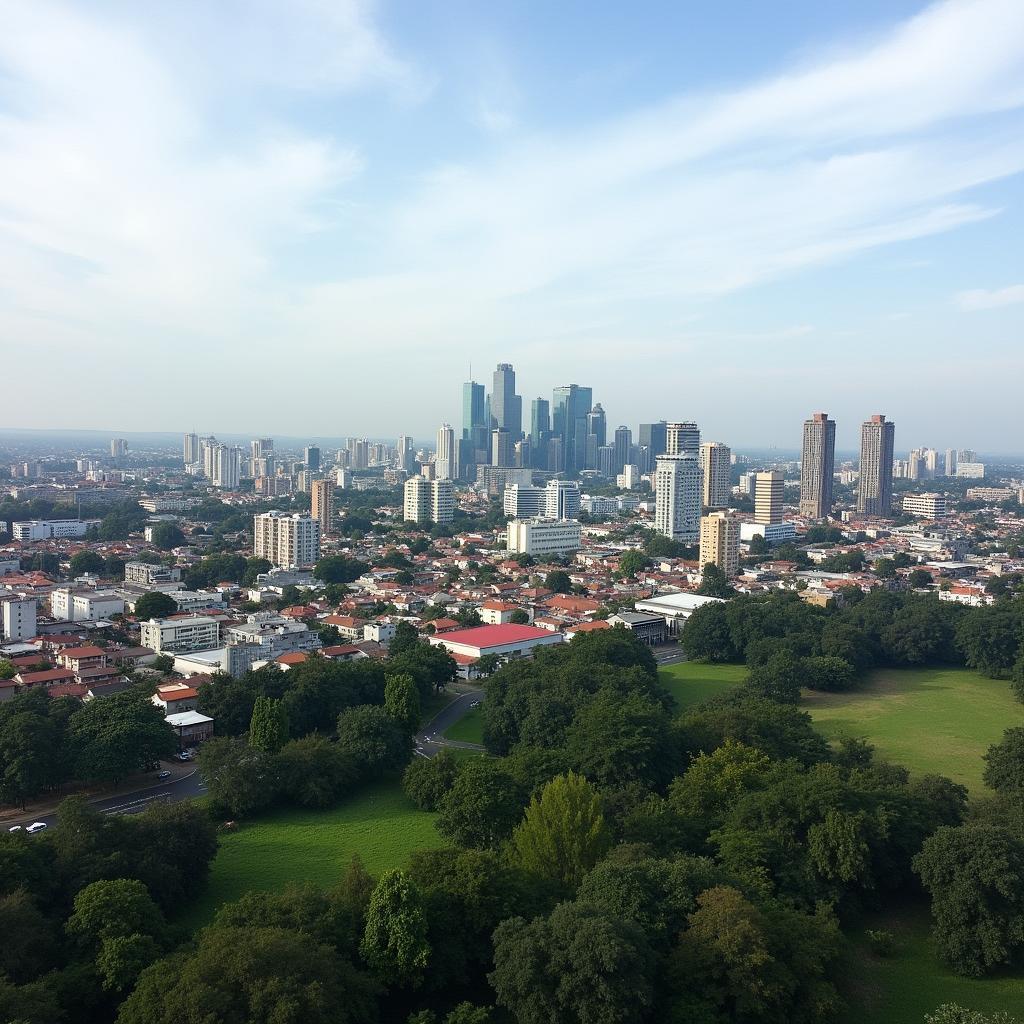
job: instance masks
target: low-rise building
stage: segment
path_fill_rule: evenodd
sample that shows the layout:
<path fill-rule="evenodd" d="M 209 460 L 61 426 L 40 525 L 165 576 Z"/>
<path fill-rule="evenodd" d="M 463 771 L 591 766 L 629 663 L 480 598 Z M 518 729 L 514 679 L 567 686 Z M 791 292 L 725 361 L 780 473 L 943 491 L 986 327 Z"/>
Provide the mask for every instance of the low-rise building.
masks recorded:
<path fill-rule="evenodd" d="M 57 661 L 60 666 L 68 668 L 77 673 L 82 669 L 101 667 L 107 667 L 107 656 L 104 649 L 94 646 L 83 646 L 62 649 L 57 656 Z"/>
<path fill-rule="evenodd" d="M 607 622 L 612 626 L 620 625 L 631 632 L 644 643 L 652 646 L 666 642 L 669 635 L 668 625 L 664 616 L 660 614 L 640 612 L 632 612 L 622 611 L 609 617 Z"/>
<path fill-rule="evenodd" d="M 125 567 L 125 583 L 152 589 L 159 584 L 175 583 L 181 580 L 181 569 L 160 564 L 153 564 L 142 562 L 126 562 Z"/>
<path fill-rule="evenodd" d="M 193 710 L 167 715 L 165 720 L 175 733 L 178 739 L 179 747 L 184 747 L 205 741 L 213 735 L 214 719 Z"/>
<path fill-rule="evenodd" d="M 155 692 L 151 698 L 152 702 L 164 712 L 165 716 L 195 710 L 198 705 L 199 695 L 197 690 L 185 682 L 176 682 L 158 686 Z"/>
<path fill-rule="evenodd" d="M 495 654 L 505 658 L 516 658 L 530 655 L 536 647 L 562 643 L 564 639 L 560 632 L 554 632 L 528 625 L 507 624 L 481 626 L 434 635 L 428 638 L 430 645 L 443 647 L 453 654 L 460 654 L 477 660 L 485 654 Z"/>
<path fill-rule="evenodd" d="M 12 535 L 15 540 L 26 542 L 31 542 L 50 539 L 75 538 L 85 537 L 90 527 L 99 525 L 100 519 L 91 520 L 35 520 L 16 522 L 12 524 Z"/>
<path fill-rule="evenodd" d="M 5 593 L 0 591 L 0 636 L 8 643 L 27 639 L 35 636 L 37 629 L 37 602 L 35 598 L 13 592 Z"/>
<path fill-rule="evenodd" d="M 220 620 L 209 616 L 179 616 L 160 619 L 154 619 L 141 623 L 141 643 L 159 653 L 199 651 L 217 648 L 220 642 Z"/>
<path fill-rule="evenodd" d="M 907 494 L 902 497 L 902 511 L 906 514 L 924 518 L 933 519 L 944 518 L 947 514 L 947 501 L 945 495 L 936 493 L 926 493 L 922 494 Z"/>
<path fill-rule="evenodd" d="M 562 555 L 574 552 L 580 549 L 582 536 L 581 525 L 577 520 L 552 520 L 535 518 L 526 520 L 511 520 L 507 525 L 507 542 L 508 550 L 515 553 L 525 553 L 533 556 Z"/>
<path fill-rule="evenodd" d="M 664 593 L 634 603 L 635 611 L 659 615 L 664 619 L 670 635 L 676 635 L 689 616 L 698 608 L 708 603 L 722 601 L 723 599 L 701 595 L 690 592 Z"/>
<path fill-rule="evenodd" d="M 50 611 L 54 619 L 70 621 L 94 621 L 125 613 L 125 601 L 121 595 L 113 591 L 102 591 L 83 588 L 62 587 L 54 590 L 50 596 Z"/>

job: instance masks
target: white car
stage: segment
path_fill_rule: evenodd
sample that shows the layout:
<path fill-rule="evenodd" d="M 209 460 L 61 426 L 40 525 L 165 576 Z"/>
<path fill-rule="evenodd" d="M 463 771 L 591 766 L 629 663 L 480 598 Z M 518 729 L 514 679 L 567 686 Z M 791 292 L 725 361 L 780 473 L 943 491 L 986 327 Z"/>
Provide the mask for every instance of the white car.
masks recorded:
<path fill-rule="evenodd" d="M 23 826 L 19 825 L 14 825 L 7 830 L 12 833 L 14 832 L 23 831 Z"/>
<path fill-rule="evenodd" d="M 29 834 L 34 834 L 49 828 L 46 822 L 36 822 L 26 827 L 25 831 Z"/>

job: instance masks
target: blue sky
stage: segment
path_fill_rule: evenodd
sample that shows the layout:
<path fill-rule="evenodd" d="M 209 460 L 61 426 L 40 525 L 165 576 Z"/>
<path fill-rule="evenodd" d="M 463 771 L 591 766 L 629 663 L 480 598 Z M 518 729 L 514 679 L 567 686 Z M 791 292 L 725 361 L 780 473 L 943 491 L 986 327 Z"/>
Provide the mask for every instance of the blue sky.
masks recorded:
<path fill-rule="evenodd" d="M 734 444 L 796 446 L 803 417 L 824 408 L 839 421 L 839 446 L 853 446 L 860 420 L 881 411 L 897 421 L 897 445 L 1024 451 L 1024 242 L 1024 5 L 1020 1 L 638 4 L 218 0 L 50 2 L 0 1 L 0 352 L 17 385 L 3 388 L 2 426 L 431 436 L 442 419 L 456 422 L 468 365 L 486 382 L 498 360 L 515 364 L 524 401 L 571 381 L 592 385 L 612 424 L 693 417 L 710 437 Z"/>

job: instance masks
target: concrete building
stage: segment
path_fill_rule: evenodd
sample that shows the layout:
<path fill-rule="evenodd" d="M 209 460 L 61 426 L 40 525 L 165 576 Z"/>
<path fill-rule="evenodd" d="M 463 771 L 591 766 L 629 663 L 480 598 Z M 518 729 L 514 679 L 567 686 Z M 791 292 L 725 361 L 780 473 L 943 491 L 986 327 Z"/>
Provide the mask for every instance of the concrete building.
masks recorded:
<path fill-rule="evenodd" d="M 210 447 L 210 468 L 209 479 L 213 486 L 224 489 L 231 490 L 237 489 L 239 485 L 241 472 L 241 448 L 224 444 L 217 444 Z"/>
<path fill-rule="evenodd" d="M 510 520 L 507 526 L 507 544 L 509 552 L 529 554 L 538 557 L 555 554 L 562 555 L 579 550 L 581 546 L 582 528 L 578 521 L 545 519 Z"/>
<path fill-rule="evenodd" d="M 616 477 L 616 486 L 622 489 L 631 490 L 638 487 L 641 479 L 641 475 L 638 465 L 633 463 L 628 463 L 623 466 L 622 472 Z"/>
<path fill-rule="evenodd" d="M 17 522 L 12 523 L 12 535 L 14 540 L 26 542 L 53 539 L 78 538 L 85 537 L 90 526 L 99 526 L 100 520 L 36 520 Z"/>
<path fill-rule="evenodd" d="M 959 478 L 976 479 L 983 479 L 985 476 L 985 464 L 980 462 L 970 461 L 958 460 L 955 476 Z"/>
<path fill-rule="evenodd" d="M 699 563 L 702 569 L 705 565 L 712 563 L 719 567 L 728 577 L 737 574 L 739 562 L 740 524 L 736 519 L 723 512 L 716 512 L 702 517 L 701 522 Z"/>
<path fill-rule="evenodd" d="M 140 624 L 142 645 L 158 653 L 169 652 L 182 652 L 207 650 L 218 647 L 220 640 L 220 619 L 206 616 L 184 616 L 159 619 L 152 619 Z"/>
<path fill-rule="evenodd" d="M 35 598 L 13 592 L 0 592 L 0 624 L 4 641 L 9 643 L 25 640 L 35 636 L 37 628 L 37 603 Z"/>
<path fill-rule="evenodd" d="M 503 498 L 503 509 L 506 514 L 518 519 L 539 517 L 544 515 L 546 511 L 546 488 L 527 484 L 514 484 L 506 488 Z"/>
<path fill-rule="evenodd" d="M 721 442 L 707 442 L 700 445 L 699 454 L 703 492 L 702 498 L 704 507 L 708 509 L 721 509 L 729 506 L 731 493 L 731 449 Z"/>
<path fill-rule="evenodd" d="M 440 480 L 452 480 L 458 476 L 458 467 L 455 448 L 455 432 L 450 424 L 445 423 L 438 429 L 435 463 L 435 477 Z"/>
<path fill-rule="evenodd" d="M 54 619 L 69 621 L 96 621 L 107 619 L 116 614 L 123 614 L 125 610 L 125 601 L 121 595 L 112 591 L 100 591 L 64 587 L 55 589 L 50 595 L 50 610 Z"/>
<path fill-rule="evenodd" d="M 676 635 L 689 616 L 698 608 L 708 603 L 720 603 L 722 599 L 700 595 L 691 592 L 664 593 L 644 600 L 638 601 L 633 605 L 636 611 L 659 615 L 664 618 L 670 634 Z"/>
<path fill-rule="evenodd" d="M 454 517 L 454 486 L 452 480 L 431 480 L 421 475 L 411 478 L 405 482 L 404 489 L 403 517 L 405 521 L 442 524 L 451 522 Z"/>
<path fill-rule="evenodd" d="M 306 514 L 272 511 L 254 516 L 254 556 L 269 560 L 273 565 L 283 568 L 288 568 L 314 565 L 320 558 L 320 523 Z"/>
<path fill-rule="evenodd" d="M 747 543 L 756 536 L 762 537 L 769 543 L 779 543 L 794 539 L 796 535 L 795 525 L 791 522 L 760 523 L 754 522 L 740 522 L 740 540 Z"/>
<path fill-rule="evenodd" d="M 199 460 L 200 455 L 199 448 L 199 438 L 197 434 L 193 433 L 185 433 L 183 443 L 183 461 L 186 466 L 196 464 Z"/>
<path fill-rule="evenodd" d="M 578 518 L 581 507 L 581 496 L 578 483 L 574 481 L 558 480 L 549 480 L 545 489 L 545 499 L 544 516 L 549 519 L 565 520 Z"/>
<path fill-rule="evenodd" d="M 947 514 L 947 501 L 945 495 L 934 493 L 926 493 L 924 494 L 907 494 L 903 496 L 902 509 L 904 513 L 929 519 L 944 518 Z"/>
<path fill-rule="evenodd" d="M 312 482 L 311 489 L 311 517 L 317 521 L 319 525 L 321 538 L 330 535 L 333 531 L 334 499 L 334 486 L 331 480 L 325 479 L 320 479 Z"/>
<path fill-rule="evenodd" d="M 491 465 L 498 467 L 512 467 L 514 463 L 514 456 L 513 439 L 511 433 L 507 430 L 498 428 L 491 432 Z"/>
<path fill-rule="evenodd" d="M 153 564 L 141 562 L 127 562 L 125 566 L 125 583 L 138 586 L 152 588 L 159 584 L 175 583 L 181 580 L 181 568 L 167 566 L 162 564 Z"/>
<path fill-rule="evenodd" d="M 784 475 L 781 471 L 757 472 L 755 479 L 755 492 L 754 496 L 755 510 L 754 518 L 756 523 L 772 523 L 781 522 L 783 517 Z"/>
<path fill-rule="evenodd" d="M 889 516 L 891 507 L 894 441 L 894 424 L 883 415 L 875 415 L 862 424 L 857 505 L 857 511 L 864 515 Z"/>
<path fill-rule="evenodd" d="M 698 425 L 693 422 L 671 422 L 666 424 L 666 455 L 678 455 L 687 454 L 696 459 L 699 457 L 700 443 L 700 431 Z"/>
<path fill-rule="evenodd" d="M 485 654 L 493 653 L 507 659 L 529 656 L 536 647 L 553 645 L 565 642 L 562 634 L 527 625 L 506 624 L 482 626 L 433 635 L 428 638 L 430 645 L 445 647 L 451 654 L 477 660 Z"/>
<path fill-rule="evenodd" d="M 823 412 L 817 412 L 804 422 L 801 465 L 800 514 L 815 519 L 827 518 L 831 514 L 833 499 L 834 456 L 836 423 Z"/>
<path fill-rule="evenodd" d="M 700 466 L 696 451 L 684 454 L 669 454 L 658 457 L 655 475 L 655 530 L 663 535 L 686 544 L 699 542 L 702 491 Z M 672 435 L 671 428 L 678 425 L 669 423 L 671 439 Z"/>

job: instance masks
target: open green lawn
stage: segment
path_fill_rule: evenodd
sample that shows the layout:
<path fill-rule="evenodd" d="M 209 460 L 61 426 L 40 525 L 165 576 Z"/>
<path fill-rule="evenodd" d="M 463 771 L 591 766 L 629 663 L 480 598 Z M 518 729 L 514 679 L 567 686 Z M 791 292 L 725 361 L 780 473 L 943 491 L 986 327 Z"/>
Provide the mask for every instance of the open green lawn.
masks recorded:
<path fill-rule="evenodd" d="M 465 715 L 451 726 L 444 734 L 447 739 L 478 744 L 483 744 L 483 727 L 482 706 L 468 710 Z"/>
<path fill-rule="evenodd" d="M 838 694 L 807 692 L 801 706 L 811 714 L 818 728 L 831 739 L 844 736 L 863 737 L 876 746 L 881 757 L 901 763 L 915 772 L 943 774 L 967 786 L 973 794 L 982 792 L 983 755 L 991 744 L 998 741 L 1006 728 L 1024 724 L 1024 707 L 1016 701 L 1006 681 L 988 679 L 968 669 L 907 669 L 876 671 L 859 690 Z"/>
<path fill-rule="evenodd" d="M 671 692 L 681 710 L 725 692 L 743 682 L 747 671 L 745 665 L 690 662 L 683 662 L 661 667 L 659 671 L 660 682 Z"/>
<path fill-rule="evenodd" d="M 939 962 L 929 938 L 930 922 L 927 908 L 914 906 L 872 915 L 851 933 L 851 948 L 848 958 L 839 973 L 843 979 L 842 990 L 849 1007 L 843 1024 L 923 1024 L 924 1016 L 943 1003 L 954 1002 L 971 1009 L 987 1012 L 1004 1011 L 1019 1015 L 1024 1002 L 1024 974 L 978 979 L 965 978 L 951 972 Z M 871 952 L 864 934 L 868 928 L 890 930 L 896 937 L 896 947 L 890 956 L 883 958 Z"/>
<path fill-rule="evenodd" d="M 445 844 L 433 826 L 434 814 L 417 810 L 402 792 L 400 781 L 393 779 L 374 784 L 335 808 L 324 811 L 291 809 L 279 811 L 241 825 L 237 832 L 221 834 L 220 849 L 213 864 L 209 886 L 197 903 L 189 907 L 182 920 L 193 928 L 207 924 L 220 904 L 237 899 L 248 890 L 278 890 L 291 882 L 308 881 L 327 888 L 342 877 L 353 855 L 357 852 L 372 875 L 403 864 L 414 850 L 440 847 Z"/>

